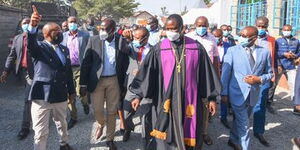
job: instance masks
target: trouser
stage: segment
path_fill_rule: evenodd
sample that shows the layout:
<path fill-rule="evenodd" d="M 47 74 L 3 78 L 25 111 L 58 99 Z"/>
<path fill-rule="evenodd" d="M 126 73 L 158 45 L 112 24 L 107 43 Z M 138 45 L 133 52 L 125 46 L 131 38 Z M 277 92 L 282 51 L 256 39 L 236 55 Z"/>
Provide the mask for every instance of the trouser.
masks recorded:
<path fill-rule="evenodd" d="M 93 107 L 94 109 L 95 118 L 99 126 L 102 127 L 107 126 L 106 137 L 107 135 L 107 141 L 113 141 L 114 137 L 115 130 L 116 124 L 116 114 L 120 96 L 120 90 L 118 82 L 117 76 L 113 76 L 111 77 L 100 77 L 96 88 L 91 94 L 90 92 Z M 106 102 L 106 113 L 105 115 L 104 108 L 104 104 Z M 106 121 L 105 119 L 106 116 Z"/>
<path fill-rule="evenodd" d="M 278 72 L 278 75 L 277 73 L 275 79 L 276 79 L 275 83 L 272 83 L 272 85 L 270 89 L 269 90 L 268 99 L 268 103 L 272 103 L 273 101 L 274 96 L 276 88 L 280 79 L 283 74 L 287 77 L 289 88 L 291 92 L 290 91 L 291 99 L 294 100 L 294 90 L 296 74 L 296 69 L 292 69 L 294 70 L 285 70 L 281 72 Z"/>
<path fill-rule="evenodd" d="M 241 145 L 243 150 L 250 150 L 250 137 L 249 133 L 250 129 L 249 124 L 249 120 L 253 110 L 253 106 L 250 105 L 250 100 L 249 98 L 240 106 L 239 106 L 232 104 L 231 105 L 235 115 L 235 119 L 233 120 L 233 124 L 230 133 L 230 139 L 233 143 Z"/>
<path fill-rule="evenodd" d="M 270 81 L 261 86 L 259 97 L 258 101 L 254 108 L 254 114 L 253 125 L 253 129 L 254 133 L 259 134 L 264 134 L 265 130 L 266 111 L 266 105 L 268 97 L 268 93 L 271 86 L 271 81 Z"/>
<path fill-rule="evenodd" d="M 294 94 L 295 92 L 294 103 L 296 105 L 300 105 L 300 64 L 297 69 L 296 77 L 295 81 L 295 85 Z"/>
<path fill-rule="evenodd" d="M 59 138 L 60 145 L 64 145 L 67 144 L 68 136 L 66 117 L 67 115 L 67 101 L 58 103 L 50 103 L 46 102 L 43 100 L 33 100 L 32 103 L 32 107 L 31 111 L 32 115 L 33 129 L 35 133 L 34 136 L 34 150 L 46 150 L 49 131 L 49 122 L 50 114 L 52 114 L 52 116 L 53 120 L 56 125 L 57 131 L 59 135 L 60 139 Z"/>
<path fill-rule="evenodd" d="M 79 83 L 80 79 L 80 67 L 72 67 L 73 75 L 73 79 L 76 86 L 76 93 L 77 97 L 81 100 L 82 105 L 88 105 L 88 100 L 87 96 L 81 97 L 80 94 L 80 87 Z M 73 102 L 68 104 L 68 107 L 70 111 L 71 119 L 76 120 L 77 120 L 77 114 L 76 101 L 76 97 Z"/>
<path fill-rule="evenodd" d="M 138 108 L 141 113 L 140 118 L 142 126 L 142 137 L 145 141 L 144 146 L 145 146 L 149 143 L 150 139 L 151 138 L 150 133 L 152 130 L 152 117 L 151 110 L 152 104 L 150 99 L 143 99 L 142 102 L 141 106 Z M 124 120 L 125 130 L 129 131 L 132 130 L 133 132 L 134 128 L 133 117 L 135 115 L 136 111 L 132 108 L 130 100 L 124 100 Z M 147 103 L 145 103 L 143 102 L 147 101 Z"/>
<path fill-rule="evenodd" d="M 22 82 L 25 82 L 25 91 L 24 95 L 25 93 L 24 103 L 23 114 L 23 118 L 21 128 L 24 129 L 29 129 L 32 121 L 31 116 L 31 104 L 32 102 L 28 100 L 28 98 L 32 83 L 32 79 L 29 76 L 26 69 L 22 69 L 21 71 L 20 69 L 20 73 Z"/>
<path fill-rule="evenodd" d="M 209 114 L 209 107 L 208 105 L 209 103 L 207 99 L 203 99 L 203 122 L 202 135 L 208 135 L 208 128 Z"/>

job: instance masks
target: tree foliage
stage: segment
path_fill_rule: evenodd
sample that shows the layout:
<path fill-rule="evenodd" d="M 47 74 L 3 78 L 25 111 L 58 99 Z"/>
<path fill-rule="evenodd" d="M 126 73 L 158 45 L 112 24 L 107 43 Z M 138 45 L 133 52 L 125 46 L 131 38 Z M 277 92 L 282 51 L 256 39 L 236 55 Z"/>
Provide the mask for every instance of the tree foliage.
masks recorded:
<path fill-rule="evenodd" d="M 31 3 L 29 2 L 55 2 L 58 0 L 0 0 L 0 4 L 6 6 L 19 8 L 26 9 L 30 8 L 29 4 Z"/>
<path fill-rule="evenodd" d="M 115 19 L 115 20 L 119 20 L 120 18 L 127 17 L 133 15 L 134 10 L 138 7 L 139 3 L 136 3 L 135 0 L 77 0 L 73 2 L 73 7 L 77 10 L 79 17 L 86 18 L 90 16 L 93 16 L 98 18 L 107 17 L 111 17 Z"/>

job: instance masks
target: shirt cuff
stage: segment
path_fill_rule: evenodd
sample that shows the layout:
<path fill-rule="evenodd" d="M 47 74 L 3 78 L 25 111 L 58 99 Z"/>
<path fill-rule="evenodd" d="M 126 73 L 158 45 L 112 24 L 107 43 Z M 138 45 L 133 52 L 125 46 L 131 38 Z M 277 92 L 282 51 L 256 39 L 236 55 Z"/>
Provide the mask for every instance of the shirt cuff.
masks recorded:
<path fill-rule="evenodd" d="M 27 31 L 28 29 L 28 33 L 33 34 L 35 34 L 37 31 L 37 27 L 32 27 L 34 26 L 29 25 Z"/>

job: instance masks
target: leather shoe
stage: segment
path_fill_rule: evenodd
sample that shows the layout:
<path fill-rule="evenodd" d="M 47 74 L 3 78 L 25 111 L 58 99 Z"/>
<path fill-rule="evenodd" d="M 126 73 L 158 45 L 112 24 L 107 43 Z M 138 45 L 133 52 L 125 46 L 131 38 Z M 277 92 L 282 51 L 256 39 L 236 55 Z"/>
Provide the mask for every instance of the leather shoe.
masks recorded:
<path fill-rule="evenodd" d="M 84 104 L 83 106 L 84 110 L 84 112 L 87 116 L 89 114 L 90 108 L 89 110 L 89 105 L 88 104 Z"/>
<path fill-rule="evenodd" d="M 103 133 L 103 129 L 104 127 L 99 126 L 96 130 L 95 137 L 97 140 L 101 137 Z"/>
<path fill-rule="evenodd" d="M 238 144 L 234 144 L 230 139 L 228 142 L 228 145 L 234 149 L 235 150 L 242 150 L 242 147 Z"/>
<path fill-rule="evenodd" d="M 293 144 L 297 146 L 297 148 L 299 148 L 300 150 L 300 138 L 293 138 L 292 141 Z"/>
<path fill-rule="evenodd" d="M 229 123 L 228 123 L 227 119 L 220 119 L 221 123 L 228 129 L 230 129 Z"/>
<path fill-rule="evenodd" d="M 213 143 L 213 142 L 209 135 L 203 135 L 203 139 L 204 143 L 208 145 L 212 145 Z"/>
<path fill-rule="evenodd" d="M 268 112 L 272 114 L 276 114 L 276 112 L 274 108 L 273 108 L 271 104 L 267 104 L 266 109 L 267 107 Z"/>
<path fill-rule="evenodd" d="M 25 139 L 28 135 L 30 131 L 28 128 L 22 128 L 19 132 L 17 136 L 19 140 L 21 140 Z"/>
<path fill-rule="evenodd" d="M 254 137 L 256 137 L 260 142 L 262 144 L 267 147 L 271 146 L 269 144 L 263 135 L 264 134 L 258 134 L 254 133 Z"/>
<path fill-rule="evenodd" d="M 106 144 L 109 148 L 109 150 L 117 150 L 117 148 L 113 141 L 107 141 Z"/>
<path fill-rule="evenodd" d="M 125 130 L 124 134 L 123 135 L 123 142 L 125 142 L 129 140 L 131 133 L 131 131 L 129 130 Z"/>
<path fill-rule="evenodd" d="M 60 146 L 60 150 L 73 150 L 67 143 L 66 145 Z"/>
<path fill-rule="evenodd" d="M 300 115 L 300 109 L 296 109 L 294 106 L 293 114 L 298 115 Z"/>
<path fill-rule="evenodd" d="M 68 123 L 68 130 L 74 127 L 77 122 L 77 120 L 71 119 L 70 120 Z"/>

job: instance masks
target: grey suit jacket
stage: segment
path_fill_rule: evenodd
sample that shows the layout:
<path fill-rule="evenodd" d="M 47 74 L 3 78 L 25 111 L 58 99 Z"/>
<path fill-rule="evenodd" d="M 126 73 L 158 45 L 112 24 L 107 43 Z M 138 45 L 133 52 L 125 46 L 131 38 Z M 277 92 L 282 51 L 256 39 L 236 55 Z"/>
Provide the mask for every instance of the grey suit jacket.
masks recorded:
<path fill-rule="evenodd" d="M 78 34 L 77 37 L 78 35 L 79 45 L 79 50 L 80 48 L 79 52 L 80 64 L 81 64 L 83 59 L 85 50 L 90 36 L 89 37 L 89 33 L 82 31 L 78 30 Z M 63 38 L 64 36 L 63 40 L 61 44 L 66 47 L 67 47 L 68 37 L 69 39 L 69 34 L 70 32 L 68 31 L 63 33 Z"/>

